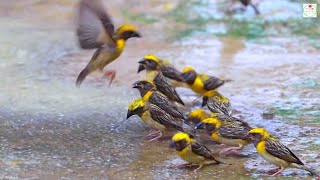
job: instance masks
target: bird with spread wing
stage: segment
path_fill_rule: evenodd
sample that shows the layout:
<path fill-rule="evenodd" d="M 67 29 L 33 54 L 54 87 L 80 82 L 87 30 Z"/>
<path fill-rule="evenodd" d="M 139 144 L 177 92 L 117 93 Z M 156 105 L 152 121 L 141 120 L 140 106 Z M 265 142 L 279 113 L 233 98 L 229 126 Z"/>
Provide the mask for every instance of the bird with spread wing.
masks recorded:
<path fill-rule="evenodd" d="M 77 34 L 79 42 L 81 48 L 86 49 L 97 49 L 91 59 L 87 65 L 80 73 L 75 84 L 79 87 L 86 77 L 86 76 L 95 71 L 98 70 L 102 71 L 105 66 L 109 64 L 115 60 L 120 56 L 124 49 L 126 42 L 129 38 L 136 37 L 141 37 L 133 25 L 126 24 L 121 26 L 115 31 L 111 18 L 107 13 L 105 9 L 101 0 L 81 0 L 79 4 L 78 21 L 77 30 Z M 105 74 L 111 78 L 110 85 L 115 76 L 116 71 L 109 71 Z"/>

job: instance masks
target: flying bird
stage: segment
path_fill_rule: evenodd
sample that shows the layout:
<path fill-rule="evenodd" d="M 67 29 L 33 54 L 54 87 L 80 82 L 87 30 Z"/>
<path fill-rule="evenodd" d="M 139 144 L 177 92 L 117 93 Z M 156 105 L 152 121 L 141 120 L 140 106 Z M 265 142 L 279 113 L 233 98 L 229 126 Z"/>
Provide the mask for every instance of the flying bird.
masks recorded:
<path fill-rule="evenodd" d="M 135 26 L 127 24 L 121 26 L 115 30 L 113 23 L 110 17 L 105 9 L 101 0 L 81 0 L 79 4 L 78 20 L 77 31 L 78 40 L 81 48 L 86 49 L 97 49 L 91 59 L 87 65 L 80 73 L 75 84 L 79 87 L 87 75 L 97 70 L 102 71 L 105 66 L 109 64 L 115 60 L 120 56 L 123 51 L 126 44 L 126 40 L 133 37 L 141 37 Z M 110 71 L 105 74 L 111 77 L 110 85 L 115 76 L 116 72 L 114 71 Z"/>

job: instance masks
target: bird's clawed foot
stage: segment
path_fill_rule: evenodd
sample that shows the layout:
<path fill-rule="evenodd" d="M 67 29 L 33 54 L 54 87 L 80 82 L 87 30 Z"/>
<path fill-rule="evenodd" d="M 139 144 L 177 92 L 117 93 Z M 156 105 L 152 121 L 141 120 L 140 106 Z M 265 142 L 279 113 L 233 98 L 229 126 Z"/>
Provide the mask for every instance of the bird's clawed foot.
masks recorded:
<path fill-rule="evenodd" d="M 280 167 L 276 167 L 278 168 L 271 169 L 267 171 L 268 174 L 273 173 L 271 176 L 276 176 L 283 171 Z"/>
<path fill-rule="evenodd" d="M 147 135 L 148 141 L 150 142 L 160 138 L 161 136 L 162 138 L 162 132 L 160 131 L 154 131 L 156 132 L 152 132 Z"/>
<path fill-rule="evenodd" d="M 115 78 L 116 75 L 116 71 L 114 70 L 109 70 L 107 71 L 103 74 L 102 79 L 106 78 L 104 79 L 110 79 L 109 86 L 110 86 Z"/>

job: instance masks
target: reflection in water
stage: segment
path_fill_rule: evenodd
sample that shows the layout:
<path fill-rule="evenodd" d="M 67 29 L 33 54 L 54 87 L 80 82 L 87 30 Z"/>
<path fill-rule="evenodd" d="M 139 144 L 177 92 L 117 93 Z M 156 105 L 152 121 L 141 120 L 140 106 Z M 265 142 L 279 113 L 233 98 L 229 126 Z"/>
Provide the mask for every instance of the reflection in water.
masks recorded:
<path fill-rule="evenodd" d="M 223 71 L 225 75 L 230 73 L 230 69 L 234 66 L 235 56 L 245 48 L 245 44 L 243 43 L 243 39 L 237 38 L 221 38 L 222 46 L 220 53 L 219 64 L 218 69 L 221 69 L 222 73 Z M 223 76 L 222 78 L 224 78 Z"/>

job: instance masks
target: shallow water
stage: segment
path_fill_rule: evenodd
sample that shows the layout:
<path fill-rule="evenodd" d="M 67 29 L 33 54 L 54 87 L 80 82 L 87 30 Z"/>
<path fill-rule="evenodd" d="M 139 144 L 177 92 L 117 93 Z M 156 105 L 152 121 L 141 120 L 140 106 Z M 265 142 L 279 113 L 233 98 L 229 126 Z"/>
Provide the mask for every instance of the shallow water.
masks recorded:
<path fill-rule="evenodd" d="M 281 7 L 285 6 L 289 9 L 284 13 L 280 7 L 262 0 L 259 7 L 264 16 L 256 18 L 251 10 L 226 16 L 224 11 L 227 6 L 222 0 L 212 1 L 190 1 L 184 0 L 171 2 L 158 0 L 146 3 L 139 1 L 117 1 L 108 4 L 108 8 L 114 16 L 115 24 L 128 23 L 138 24 L 144 39 L 129 39 L 124 55 L 105 69 L 116 69 L 118 73 L 114 84 L 108 88 L 106 80 L 101 80 L 101 73 L 92 74 L 85 80 L 80 89 L 75 87 L 75 80 L 78 74 L 92 56 L 93 52 L 78 49 L 73 25 L 74 1 L 66 0 L 47 2 L 29 0 L 21 1 L 1 2 L 0 25 L 0 58 L 0 102 L 2 106 L 0 110 L 0 140 L 1 144 L 0 161 L 1 168 L 0 177 L 11 177 L 41 179 L 109 178 L 114 179 L 191 179 L 196 178 L 205 179 L 214 177 L 218 179 L 258 179 L 268 177 L 260 172 L 274 167 L 258 156 L 252 146 L 246 147 L 242 154 L 247 157 L 221 159 L 225 164 L 217 166 L 209 166 L 196 173 L 191 170 L 169 168 L 173 164 L 183 163 L 169 147 L 167 139 L 148 143 L 144 138 L 150 130 L 137 117 L 125 120 L 128 104 L 134 99 L 139 97 L 138 92 L 130 88 L 132 82 L 144 76 L 136 74 L 138 61 L 146 54 L 151 53 L 170 61 L 180 69 L 187 65 L 195 66 L 198 71 L 233 80 L 220 89 L 223 94 L 231 99 L 233 107 L 239 112 L 235 115 L 245 119 L 254 126 L 266 128 L 294 151 L 302 161 L 320 171 L 319 155 L 320 149 L 319 129 L 320 125 L 320 89 L 319 80 L 320 54 L 317 37 L 319 22 L 301 18 L 300 2 L 281 0 Z M 282 174 L 294 179 L 309 178 L 304 171 L 289 169 Z M 189 103 L 196 97 L 192 92 L 184 89 L 178 89 L 183 99 Z M 271 111 L 276 115 L 273 120 L 262 119 L 262 113 Z M 208 144 L 210 148 L 216 152 L 221 148 Z M 310 22 L 314 30 L 310 30 Z"/>

